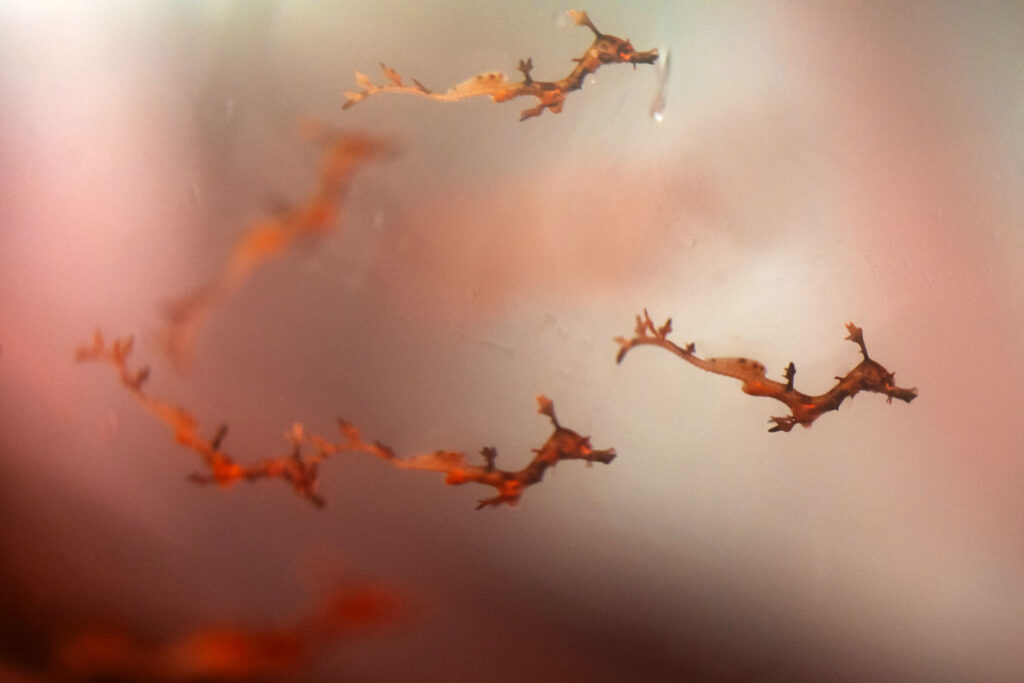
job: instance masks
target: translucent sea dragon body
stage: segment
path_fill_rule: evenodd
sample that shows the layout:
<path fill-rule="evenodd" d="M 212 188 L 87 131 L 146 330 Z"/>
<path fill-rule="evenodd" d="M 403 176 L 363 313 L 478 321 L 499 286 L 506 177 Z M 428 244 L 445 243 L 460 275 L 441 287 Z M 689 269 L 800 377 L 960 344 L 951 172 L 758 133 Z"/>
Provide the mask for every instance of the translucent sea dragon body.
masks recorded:
<path fill-rule="evenodd" d="M 342 109 L 347 109 L 368 97 L 384 93 L 399 93 L 419 96 L 442 102 L 453 102 L 480 96 L 490 96 L 494 102 L 502 102 L 521 96 L 531 96 L 539 99 L 539 105 L 521 111 L 520 121 L 539 116 L 547 109 L 554 113 L 560 113 L 567 95 L 581 88 L 586 77 L 605 64 L 625 63 L 636 64 L 654 64 L 660 56 L 657 49 L 641 52 L 636 51 L 629 40 L 602 33 L 596 28 L 585 11 L 570 10 L 568 14 L 575 24 L 589 28 L 595 34 L 595 40 L 582 57 L 575 59 L 576 65 L 569 75 L 557 81 L 537 81 L 530 76 L 533 68 L 532 59 L 520 60 L 518 68 L 525 78 L 518 82 L 509 82 L 503 74 L 496 72 L 482 73 L 443 92 L 432 91 L 413 78 L 411 85 L 405 84 L 399 74 L 388 66 L 381 64 L 382 70 L 389 83 L 381 85 L 373 83 L 368 77 L 357 71 L 356 79 L 362 90 L 357 92 L 345 92 L 346 101 Z"/>
<path fill-rule="evenodd" d="M 177 443 L 193 451 L 200 457 L 206 471 L 193 473 L 189 478 L 197 484 L 215 484 L 226 489 L 241 481 L 254 481 L 277 478 L 289 483 L 297 493 L 319 507 L 325 506 L 325 499 L 317 492 L 321 464 L 332 456 L 341 453 L 357 452 L 373 456 L 399 469 L 439 472 L 446 474 L 445 483 L 452 485 L 478 483 L 495 488 L 498 495 L 478 501 L 477 509 L 505 504 L 516 506 L 527 487 L 542 481 L 546 471 L 564 460 L 583 460 L 589 465 L 594 462 L 610 464 L 616 456 L 615 449 L 593 449 L 589 438 L 561 425 L 555 415 L 553 401 L 538 395 L 539 413 L 548 417 L 553 427 L 552 433 L 527 465 L 518 470 L 504 470 L 495 466 L 497 450 L 491 447 L 482 449 L 483 465 L 471 464 L 462 452 L 442 450 L 399 458 L 391 448 L 379 442 L 365 441 L 354 424 L 338 419 L 339 442 L 306 433 L 301 424 L 295 422 L 287 435 L 292 447 L 289 453 L 244 465 L 224 450 L 223 443 L 228 427 L 223 424 L 209 440 L 200 433 L 198 421 L 187 409 L 153 398 L 143 389 L 150 375 L 148 366 L 137 369 L 129 367 L 128 359 L 133 349 L 132 338 L 117 339 L 108 344 L 98 330 L 91 344 L 78 349 L 76 357 L 79 362 L 105 362 L 113 366 L 122 384 L 145 410 L 172 430 Z"/>

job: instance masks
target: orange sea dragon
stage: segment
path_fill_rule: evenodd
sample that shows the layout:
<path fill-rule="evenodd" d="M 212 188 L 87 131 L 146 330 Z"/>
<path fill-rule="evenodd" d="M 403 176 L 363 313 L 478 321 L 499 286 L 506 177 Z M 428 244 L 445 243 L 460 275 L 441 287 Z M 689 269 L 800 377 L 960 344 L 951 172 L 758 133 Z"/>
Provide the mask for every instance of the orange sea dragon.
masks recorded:
<path fill-rule="evenodd" d="M 795 390 L 793 384 L 796 371 L 794 363 L 790 363 L 784 373 L 785 383 L 767 379 L 765 366 L 760 362 L 745 358 L 702 358 L 696 355 L 695 344 L 680 346 L 667 339 L 672 330 L 671 318 L 658 328 L 654 325 L 645 309 L 642 316 L 636 316 L 636 331 L 632 338 L 618 337 L 614 340 L 620 345 L 616 361 L 621 362 L 630 350 L 641 345 L 651 345 L 663 348 L 702 370 L 739 379 L 743 382 L 742 390 L 749 395 L 771 397 L 789 406 L 792 415 L 770 418 L 774 425 L 769 432 L 789 431 L 798 424 L 808 427 L 822 414 L 838 409 L 842 402 L 862 391 L 886 394 L 889 403 L 894 397 L 909 403 L 917 396 L 917 388 L 901 388 L 895 385 L 894 374 L 868 356 L 861 328 L 849 322 L 846 326 L 849 333 L 846 339 L 855 342 L 860 348 L 864 360 L 843 377 L 836 377 L 837 384 L 824 394 L 811 396 Z"/>
<path fill-rule="evenodd" d="M 525 78 L 518 82 L 509 82 L 503 74 L 496 72 L 483 73 L 456 85 L 444 92 L 435 92 L 422 85 L 419 81 L 412 79 L 412 85 L 406 85 L 399 74 L 388 66 L 381 64 L 382 70 L 389 83 L 382 85 L 375 84 L 365 75 L 357 71 L 356 79 L 362 90 L 357 92 L 345 92 L 346 101 L 342 109 L 347 109 L 366 98 L 380 93 L 400 93 L 416 95 L 443 102 L 452 102 L 479 96 L 490 96 L 494 102 L 502 102 L 521 96 L 532 96 L 541 101 L 537 106 L 523 110 L 520 115 L 520 121 L 539 116 L 547 109 L 554 113 L 560 113 L 567 94 L 583 87 L 584 79 L 603 65 L 619 63 L 642 64 L 654 64 L 660 56 L 657 49 L 641 52 L 636 51 L 629 40 L 601 33 L 591 21 L 585 11 L 569 10 L 568 15 L 576 25 L 589 27 L 595 35 L 595 40 L 582 56 L 573 60 L 577 63 L 569 75 L 557 81 L 535 81 L 530 74 L 533 68 L 532 59 L 520 60 L 518 68 Z"/>

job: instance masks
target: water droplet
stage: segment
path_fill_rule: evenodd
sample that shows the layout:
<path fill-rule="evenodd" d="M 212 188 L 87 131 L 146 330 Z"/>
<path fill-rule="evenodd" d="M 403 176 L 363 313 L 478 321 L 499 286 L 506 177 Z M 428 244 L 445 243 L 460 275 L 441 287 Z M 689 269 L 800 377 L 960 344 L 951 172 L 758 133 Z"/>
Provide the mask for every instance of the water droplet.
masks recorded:
<path fill-rule="evenodd" d="M 656 67 L 657 90 L 650 103 L 649 110 L 650 116 L 658 123 L 663 122 L 666 105 L 666 88 L 670 70 L 670 55 L 667 49 L 664 52 L 664 58 Z"/>

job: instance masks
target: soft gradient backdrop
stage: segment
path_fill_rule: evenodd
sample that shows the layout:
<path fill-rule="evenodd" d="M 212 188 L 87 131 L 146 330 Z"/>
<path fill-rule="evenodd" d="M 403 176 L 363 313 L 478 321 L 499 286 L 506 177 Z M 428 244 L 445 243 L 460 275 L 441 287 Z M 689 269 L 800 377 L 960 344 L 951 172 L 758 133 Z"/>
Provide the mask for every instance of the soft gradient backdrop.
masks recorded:
<path fill-rule="evenodd" d="M 1020 680 L 1024 672 L 1024 427 L 1018 394 L 1024 383 L 1024 11 L 1019 3 L 591 2 L 586 8 L 598 28 L 671 56 L 663 121 L 650 117 L 658 70 L 607 66 L 567 100 L 564 113 L 517 123 L 529 101 L 441 103 L 384 95 L 340 111 L 357 69 L 375 76 L 380 61 L 436 90 L 532 56 L 538 80 L 563 77 L 592 37 L 563 18 L 566 6 L 549 2 L 6 2 L 0 2 L 0 638 L 9 670 L 37 676 L 54 634 L 84 623 L 115 621 L 158 638 L 214 623 L 270 625 L 299 611 L 334 577 L 389 580 L 415 596 L 417 618 L 398 632 L 342 644 L 315 661 L 308 679 L 385 681 L 742 680 Z M 99 326 L 109 335 L 136 334 L 136 360 L 153 363 L 152 394 L 188 405 L 209 428 L 229 422 L 228 450 L 248 460 L 288 450 L 282 435 L 293 420 L 327 433 L 341 414 L 401 452 L 496 445 L 505 467 L 518 467 L 549 434 L 533 396 L 552 396 L 562 421 L 621 454 L 610 467 L 564 463 L 514 509 L 472 510 L 484 490 L 445 487 L 437 475 L 395 470 L 363 456 L 329 462 L 323 475 L 329 508 L 317 511 L 276 481 L 219 492 L 186 482 L 196 460 L 134 404 L 105 367 L 75 365 L 72 351 Z M 213 276 L 247 222 L 308 191 L 317 156 L 294 132 L 302 115 L 395 139 L 402 152 L 359 175 L 337 232 L 264 268 L 204 329 L 194 370 L 176 374 L 156 346 L 162 305 Z M 767 421 L 782 405 L 742 395 L 735 380 L 703 374 L 659 350 L 639 349 L 617 368 L 613 336 L 629 333 L 643 306 L 708 355 L 756 357 L 775 375 L 795 360 L 798 388 L 817 394 L 859 361 L 842 325 L 861 324 L 871 353 L 921 395 L 911 406 L 864 394 L 806 430 L 768 435 Z"/>

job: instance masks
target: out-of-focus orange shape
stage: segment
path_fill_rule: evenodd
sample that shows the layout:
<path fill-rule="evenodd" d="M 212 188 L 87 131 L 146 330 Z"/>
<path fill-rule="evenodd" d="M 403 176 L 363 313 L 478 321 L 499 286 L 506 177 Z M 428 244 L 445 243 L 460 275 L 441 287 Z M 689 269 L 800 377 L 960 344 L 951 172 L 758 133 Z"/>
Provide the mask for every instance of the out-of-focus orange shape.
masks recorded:
<path fill-rule="evenodd" d="M 332 631 L 354 629 L 363 629 L 370 626 L 386 625 L 397 621 L 401 615 L 403 602 L 398 593 L 389 587 L 373 584 L 366 584 L 338 592 L 325 601 L 319 628 L 325 631 Z"/>
<path fill-rule="evenodd" d="M 167 670 L 186 678 L 227 678 L 246 679 L 258 676 L 279 675 L 295 670 L 307 656 L 308 646 L 293 633 L 285 632 L 273 632 L 253 634 L 231 629 L 202 631 L 184 638 L 166 651 Z"/>

